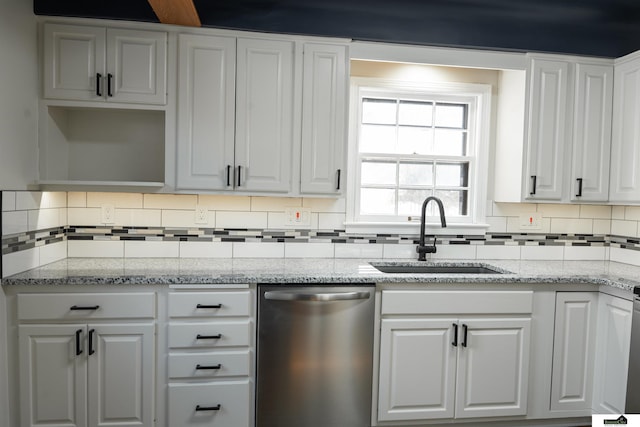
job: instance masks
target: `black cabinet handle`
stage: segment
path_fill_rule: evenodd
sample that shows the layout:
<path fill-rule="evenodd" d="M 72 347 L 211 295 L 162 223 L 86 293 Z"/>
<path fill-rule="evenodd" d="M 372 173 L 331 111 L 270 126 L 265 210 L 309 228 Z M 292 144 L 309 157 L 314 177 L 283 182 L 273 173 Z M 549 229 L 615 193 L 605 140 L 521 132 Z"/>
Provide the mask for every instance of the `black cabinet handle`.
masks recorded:
<path fill-rule="evenodd" d="M 221 409 L 221 405 L 219 403 L 218 405 L 212 406 L 203 406 L 197 405 L 195 409 L 195 411 L 217 411 Z"/>
<path fill-rule="evenodd" d="M 452 344 L 455 347 L 457 347 L 458 343 L 458 325 L 455 323 L 453 323 L 454 332 L 453 333 L 454 336 Z"/>
<path fill-rule="evenodd" d="M 241 167 L 242 166 L 238 165 L 238 169 L 237 182 L 237 187 L 240 187 L 241 185 Z"/>
<path fill-rule="evenodd" d="M 70 310 L 75 311 L 89 310 L 92 311 L 97 310 L 101 307 L 99 305 L 91 306 L 79 306 L 75 305 L 70 307 Z"/>
<path fill-rule="evenodd" d="M 231 186 L 231 165 L 227 165 L 227 170 L 226 174 L 227 182 L 227 187 Z"/>
<path fill-rule="evenodd" d="M 578 184 L 578 193 L 577 191 L 576 197 L 580 197 L 582 196 L 583 186 L 583 179 L 581 178 L 577 178 Z"/>
<path fill-rule="evenodd" d="M 221 334 L 213 335 L 205 335 L 197 334 L 196 339 L 221 339 L 222 337 L 222 335 Z"/>
<path fill-rule="evenodd" d="M 102 97 L 101 84 L 102 76 L 100 73 L 96 73 L 96 94 L 98 97 Z"/>
<path fill-rule="evenodd" d="M 82 329 L 78 329 L 75 334 L 76 356 L 81 355 L 83 352 L 80 342 L 81 340 Z"/>
<path fill-rule="evenodd" d="M 337 181 L 336 190 L 340 190 L 341 173 L 341 169 L 338 169 L 337 172 Z"/>
<path fill-rule="evenodd" d="M 95 352 L 94 348 L 93 347 L 93 338 L 95 331 L 95 329 L 91 329 L 89 332 L 89 342 L 88 344 L 89 348 L 88 353 L 89 355 L 93 355 Z"/>
<path fill-rule="evenodd" d="M 196 366 L 196 370 L 217 370 L 221 369 L 221 364 L 213 365 L 203 365 L 197 364 Z"/>
<path fill-rule="evenodd" d="M 107 78 L 107 94 L 109 97 L 113 97 L 112 86 L 113 74 L 109 73 L 108 73 Z"/>
<path fill-rule="evenodd" d="M 209 305 L 201 304 L 197 304 L 196 307 L 198 309 L 218 309 L 222 307 L 222 304 Z"/>
<path fill-rule="evenodd" d="M 531 175 L 532 183 L 532 189 L 530 193 L 530 195 L 535 195 L 536 193 L 537 180 L 537 176 L 533 175 L 532 177 Z"/>
<path fill-rule="evenodd" d="M 468 328 L 466 324 L 464 324 L 462 325 L 463 333 L 463 340 L 461 344 L 462 347 L 467 347 L 467 336 Z"/>

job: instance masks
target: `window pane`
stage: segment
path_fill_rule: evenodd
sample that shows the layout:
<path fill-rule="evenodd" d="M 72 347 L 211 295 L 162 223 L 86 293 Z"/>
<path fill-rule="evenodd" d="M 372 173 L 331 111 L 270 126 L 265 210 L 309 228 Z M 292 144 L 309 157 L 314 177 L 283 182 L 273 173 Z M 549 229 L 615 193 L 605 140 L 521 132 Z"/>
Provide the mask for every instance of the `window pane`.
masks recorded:
<path fill-rule="evenodd" d="M 380 125 L 362 125 L 361 130 L 359 152 L 382 153 L 386 153 L 395 152 L 396 130 L 396 126 Z"/>
<path fill-rule="evenodd" d="M 361 214 L 374 214 L 395 215 L 395 191 L 391 189 L 377 189 L 361 188 L 360 207 Z"/>
<path fill-rule="evenodd" d="M 435 129 L 434 149 L 434 153 L 440 155 L 445 155 L 462 156 L 466 155 L 466 132 L 462 131 L 454 130 Z"/>
<path fill-rule="evenodd" d="M 445 191 L 435 191 L 436 198 L 437 196 L 442 200 L 445 210 L 445 215 L 450 216 L 464 216 L 468 215 L 468 191 L 464 190 L 456 191 L 457 190 Z"/>
<path fill-rule="evenodd" d="M 433 104 L 425 102 L 405 101 L 400 101 L 399 108 L 398 123 L 402 125 L 431 126 L 432 122 L 433 108 Z"/>
<path fill-rule="evenodd" d="M 379 162 L 363 161 L 361 168 L 361 182 L 363 185 L 382 184 L 395 186 L 396 182 L 396 162 Z"/>
<path fill-rule="evenodd" d="M 362 123 L 379 124 L 396 124 L 396 108 L 397 104 L 395 100 L 389 100 L 365 98 L 362 105 L 363 110 L 362 113 Z"/>
<path fill-rule="evenodd" d="M 458 164 L 454 163 L 443 163 L 436 165 L 436 185 L 441 186 L 466 187 L 468 182 L 468 163 L 462 163 Z"/>
<path fill-rule="evenodd" d="M 466 105 L 462 104 L 436 104 L 435 123 L 436 127 L 466 128 Z"/>
<path fill-rule="evenodd" d="M 398 215 L 415 216 L 421 216 L 421 208 L 425 199 L 432 194 L 432 190 L 398 190 Z M 431 206 L 427 207 L 431 209 Z M 429 202 L 435 204 L 433 202 Z"/>
<path fill-rule="evenodd" d="M 399 185 L 408 185 L 433 186 L 433 163 L 401 163 L 399 171 Z"/>
<path fill-rule="evenodd" d="M 429 128 L 413 127 L 400 126 L 398 129 L 398 153 L 407 154 L 430 154 L 431 150 L 431 143 L 433 131 Z"/>

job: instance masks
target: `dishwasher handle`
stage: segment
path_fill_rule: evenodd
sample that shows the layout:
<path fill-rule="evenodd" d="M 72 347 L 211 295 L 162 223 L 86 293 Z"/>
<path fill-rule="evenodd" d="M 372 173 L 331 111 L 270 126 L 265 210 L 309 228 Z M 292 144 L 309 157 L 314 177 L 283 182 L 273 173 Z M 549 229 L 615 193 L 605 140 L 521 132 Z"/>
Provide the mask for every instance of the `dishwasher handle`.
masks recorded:
<path fill-rule="evenodd" d="M 316 292 L 294 291 L 268 291 L 264 293 L 265 300 L 286 301 L 320 301 L 324 302 L 335 301 L 354 300 L 367 299 L 371 296 L 369 291 L 336 292 Z"/>

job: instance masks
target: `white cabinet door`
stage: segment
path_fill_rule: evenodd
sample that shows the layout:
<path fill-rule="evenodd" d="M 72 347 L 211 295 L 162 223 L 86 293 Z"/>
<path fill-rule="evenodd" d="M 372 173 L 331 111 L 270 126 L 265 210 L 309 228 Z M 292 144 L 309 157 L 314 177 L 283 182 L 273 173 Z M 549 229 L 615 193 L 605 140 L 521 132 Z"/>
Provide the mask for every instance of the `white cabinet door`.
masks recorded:
<path fill-rule="evenodd" d="M 153 403 L 154 399 L 154 324 L 96 324 L 89 325 L 87 350 L 89 379 L 88 408 L 90 427 L 123 426 L 121 425 L 150 427 L 154 425 Z"/>
<path fill-rule="evenodd" d="M 527 410 L 527 396 L 529 367 L 530 319 L 460 319 L 460 346 L 458 352 L 458 369 L 456 385 L 456 403 L 455 418 L 462 418 L 525 415 Z"/>
<path fill-rule="evenodd" d="M 615 65 L 615 77 L 612 136 L 610 189 L 609 200 L 613 202 L 640 202 L 640 126 L 638 126 L 638 114 L 640 114 L 640 57 Z"/>
<path fill-rule="evenodd" d="M 190 384 L 168 384 L 168 415 L 169 419 L 168 426 L 173 427 L 187 427 L 191 426 L 208 427 L 248 427 L 253 425 L 250 408 L 253 395 L 251 391 L 252 384 L 248 381 L 231 381 L 227 382 Z"/>
<path fill-rule="evenodd" d="M 301 192 L 305 194 L 327 194 L 336 195 L 341 194 L 345 186 L 346 109 L 348 94 L 347 90 L 348 72 L 348 55 L 346 46 L 308 43 L 304 45 L 303 78 L 302 142 L 301 181 Z"/>
<path fill-rule="evenodd" d="M 104 28 L 86 26 L 51 24 L 44 24 L 44 98 L 87 100 L 102 100 L 106 92 L 104 85 L 106 36 Z"/>
<path fill-rule="evenodd" d="M 52 24 L 44 24 L 44 98 L 65 99 L 87 101 L 108 101 L 128 103 L 159 104 L 166 104 L 166 68 L 167 34 L 163 32 L 117 29 L 108 29 L 99 27 Z"/>
<path fill-rule="evenodd" d="M 456 349 L 453 345 L 456 319 L 382 319 L 381 331 L 378 416 L 379 421 L 412 420 L 438 418 L 452 418 L 454 414 L 454 405 L 456 358 Z"/>
<path fill-rule="evenodd" d="M 86 402 L 87 390 L 86 351 L 85 344 L 86 325 L 23 325 L 18 327 L 19 335 L 20 397 L 21 427 L 47 426 L 52 427 L 87 427 L 87 407 Z"/>
<path fill-rule="evenodd" d="M 592 408 L 594 413 L 600 414 L 607 413 L 625 413 L 625 407 L 630 346 L 631 328 L 634 302 L 601 293 L 599 296 L 598 307 L 597 340 L 595 359 L 593 403 Z"/>
<path fill-rule="evenodd" d="M 555 200 L 562 200 L 563 190 L 566 154 L 569 143 L 567 136 L 571 133 L 568 124 L 568 99 L 569 63 L 565 61 L 558 61 L 546 59 L 532 58 L 529 67 L 529 96 L 527 124 L 526 174 L 524 193 L 526 199 Z"/>
<path fill-rule="evenodd" d="M 609 170 L 613 92 L 613 66 L 577 63 L 575 69 L 575 95 L 573 129 L 573 153 L 571 195 L 571 201 L 607 201 L 609 189 Z"/>
<path fill-rule="evenodd" d="M 264 191 L 288 193 L 291 189 L 292 152 L 293 142 L 294 60 L 294 42 L 240 38 L 237 42 L 236 126 L 235 145 L 235 158 L 236 170 L 234 175 L 236 191 Z"/>
<path fill-rule="evenodd" d="M 236 39 L 232 38 L 181 34 L 179 38 L 178 114 L 177 173 L 177 188 L 184 189 L 217 190 L 233 188 L 234 153 Z"/>
<path fill-rule="evenodd" d="M 557 292 L 556 297 L 556 309 L 553 362 L 551 398 L 551 411 L 571 411 L 576 416 L 591 414 L 591 405 L 593 386 L 593 369 L 594 363 L 597 292 Z"/>
<path fill-rule="evenodd" d="M 108 101 L 153 104 L 166 104 L 166 64 L 167 34 L 163 32 L 119 29 L 107 29 L 107 61 L 106 92 Z"/>

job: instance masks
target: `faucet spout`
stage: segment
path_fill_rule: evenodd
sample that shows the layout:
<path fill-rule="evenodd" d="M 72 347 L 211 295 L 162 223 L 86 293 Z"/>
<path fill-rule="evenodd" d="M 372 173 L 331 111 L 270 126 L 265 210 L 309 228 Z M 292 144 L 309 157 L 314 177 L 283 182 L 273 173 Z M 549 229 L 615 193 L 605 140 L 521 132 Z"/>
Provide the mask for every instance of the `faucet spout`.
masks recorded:
<path fill-rule="evenodd" d="M 443 228 L 447 226 L 442 200 L 434 196 L 429 196 L 423 202 L 421 211 L 420 234 L 419 244 L 416 248 L 416 252 L 419 254 L 418 259 L 420 261 L 426 261 L 426 253 L 436 253 L 436 238 L 434 238 L 433 246 L 426 246 L 425 244 L 426 210 L 427 206 L 430 201 L 435 201 L 438 205 L 441 224 Z"/>

